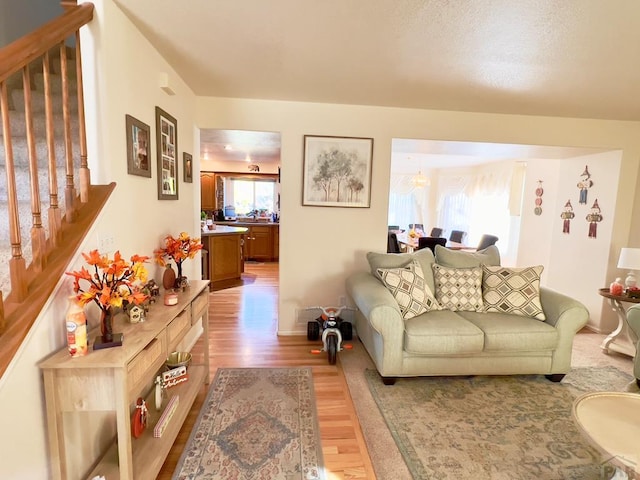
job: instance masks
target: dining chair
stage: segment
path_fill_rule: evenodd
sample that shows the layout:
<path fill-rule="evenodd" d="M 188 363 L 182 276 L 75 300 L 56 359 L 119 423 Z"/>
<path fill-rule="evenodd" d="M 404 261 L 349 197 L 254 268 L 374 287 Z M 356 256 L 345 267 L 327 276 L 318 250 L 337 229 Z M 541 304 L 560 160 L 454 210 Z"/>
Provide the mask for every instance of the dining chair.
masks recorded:
<path fill-rule="evenodd" d="M 422 224 L 415 223 L 413 224 L 409 224 L 409 229 L 418 229 L 424 231 L 424 225 Z"/>
<path fill-rule="evenodd" d="M 387 253 L 401 253 L 399 244 L 396 233 L 390 233 L 392 232 L 388 233 L 388 240 Z"/>
<path fill-rule="evenodd" d="M 452 230 L 449 239 L 451 242 L 462 243 L 466 235 L 466 232 L 457 230 Z"/>
<path fill-rule="evenodd" d="M 478 245 L 477 250 L 481 250 L 495 244 L 499 239 L 497 236 L 489 234 L 483 234 Z"/>
<path fill-rule="evenodd" d="M 418 245 L 417 250 L 424 248 L 430 248 L 435 254 L 435 246 L 440 245 L 444 247 L 446 245 L 447 239 L 443 237 L 419 237 L 418 240 Z"/>
<path fill-rule="evenodd" d="M 433 227 L 431 230 L 429 237 L 441 237 L 443 233 L 443 229 L 438 227 Z"/>
<path fill-rule="evenodd" d="M 391 231 L 398 231 L 400 230 L 400 226 L 398 225 L 388 225 L 388 230 Z"/>

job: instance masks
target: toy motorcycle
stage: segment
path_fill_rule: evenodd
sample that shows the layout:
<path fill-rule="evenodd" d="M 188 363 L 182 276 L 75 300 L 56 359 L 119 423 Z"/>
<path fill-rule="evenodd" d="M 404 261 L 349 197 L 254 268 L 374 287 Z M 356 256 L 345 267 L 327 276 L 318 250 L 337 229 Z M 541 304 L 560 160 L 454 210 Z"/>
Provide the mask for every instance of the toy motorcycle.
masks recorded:
<path fill-rule="evenodd" d="M 343 340 L 351 341 L 352 337 L 352 326 L 350 322 L 345 321 L 339 316 L 341 312 L 347 308 L 346 306 L 336 307 L 308 307 L 307 310 L 318 309 L 322 311 L 321 316 L 307 323 L 307 336 L 308 340 L 313 341 L 318 340 L 322 331 L 323 350 L 313 350 L 312 353 L 319 353 L 327 351 L 329 364 L 333 365 L 336 363 L 337 353 L 345 348 L 351 348 L 351 345 L 343 345 Z"/>

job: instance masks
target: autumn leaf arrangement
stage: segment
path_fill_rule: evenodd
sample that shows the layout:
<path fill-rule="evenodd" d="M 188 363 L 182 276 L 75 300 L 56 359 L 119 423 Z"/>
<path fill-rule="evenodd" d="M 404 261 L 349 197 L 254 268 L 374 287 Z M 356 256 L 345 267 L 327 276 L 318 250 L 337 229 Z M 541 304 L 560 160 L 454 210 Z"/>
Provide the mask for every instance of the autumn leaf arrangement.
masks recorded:
<path fill-rule="evenodd" d="M 187 259 L 193 259 L 198 252 L 204 247 L 198 238 L 191 238 L 189 234 L 182 231 L 176 239 L 171 235 L 166 236 L 164 240 L 164 247 L 154 250 L 155 260 L 160 266 L 166 266 L 168 262 L 172 260 L 176 264 L 178 272 L 178 278 L 182 278 L 182 263 Z"/>
<path fill-rule="evenodd" d="M 83 266 L 79 271 L 65 272 L 74 278 L 73 289 L 81 306 L 85 306 L 91 302 L 95 302 L 102 312 L 106 313 L 113 308 L 123 308 L 128 302 L 138 305 L 144 302 L 148 296 L 140 290 L 147 279 L 147 270 L 144 264 L 149 258 L 148 256 L 133 255 L 128 263 L 117 250 L 112 259 L 107 255 L 102 255 L 97 249 L 82 254 L 90 269 Z"/>

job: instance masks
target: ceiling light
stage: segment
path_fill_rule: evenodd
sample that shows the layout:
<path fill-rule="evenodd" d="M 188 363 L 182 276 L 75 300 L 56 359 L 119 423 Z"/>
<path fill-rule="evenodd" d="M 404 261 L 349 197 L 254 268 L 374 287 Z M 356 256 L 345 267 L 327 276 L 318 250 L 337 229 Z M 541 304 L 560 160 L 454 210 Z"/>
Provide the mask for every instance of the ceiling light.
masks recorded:
<path fill-rule="evenodd" d="M 415 188 L 423 188 L 429 186 L 430 186 L 430 179 L 424 175 L 419 171 L 416 175 L 413 176 L 411 180 L 412 184 Z"/>
<path fill-rule="evenodd" d="M 246 162 L 251 162 L 251 158 L 250 155 L 247 154 L 246 158 L 245 159 Z"/>
<path fill-rule="evenodd" d="M 233 149 L 233 148 L 230 144 L 226 144 L 224 147 L 224 149 L 228 151 Z"/>

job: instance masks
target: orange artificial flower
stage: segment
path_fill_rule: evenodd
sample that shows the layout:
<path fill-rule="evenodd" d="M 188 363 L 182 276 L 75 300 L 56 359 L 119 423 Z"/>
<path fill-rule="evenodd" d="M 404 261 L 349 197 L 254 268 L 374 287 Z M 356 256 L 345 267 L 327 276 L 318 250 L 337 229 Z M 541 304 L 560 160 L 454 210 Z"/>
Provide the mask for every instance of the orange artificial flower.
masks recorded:
<path fill-rule="evenodd" d="M 188 258 L 193 259 L 199 250 L 203 248 L 199 238 L 192 239 L 186 232 L 181 232 L 177 239 L 170 235 L 164 238 L 165 247 L 157 249 L 154 252 L 156 262 L 161 266 L 165 266 L 170 258 L 175 262 L 178 269 L 178 275 L 181 276 L 182 268 L 182 262 Z"/>
<path fill-rule="evenodd" d="M 132 255 L 130 263 L 124 260 L 119 251 L 115 252 L 113 259 L 103 255 L 96 249 L 89 252 L 89 254 L 81 253 L 89 266 L 93 268 L 93 274 L 83 266 L 80 270 L 65 273 L 74 278 L 73 288 L 82 307 L 93 300 L 103 312 L 113 307 L 123 307 L 123 302 L 139 304 L 147 300 L 147 295 L 141 292 L 139 286 L 135 282 L 145 283 L 147 279 L 147 271 L 144 264 L 149 258 L 148 256 Z M 88 282 L 87 286 L 81 285 L 81 281 Z"/>

